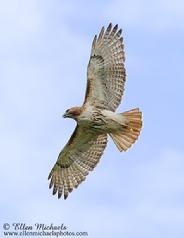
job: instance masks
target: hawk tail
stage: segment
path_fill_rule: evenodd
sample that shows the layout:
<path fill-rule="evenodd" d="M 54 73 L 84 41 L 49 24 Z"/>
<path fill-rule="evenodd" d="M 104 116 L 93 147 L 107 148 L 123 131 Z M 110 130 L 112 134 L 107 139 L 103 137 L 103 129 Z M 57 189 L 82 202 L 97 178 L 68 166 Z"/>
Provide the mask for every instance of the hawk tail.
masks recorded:
<path fill-rule="evenodd" d="M 133 145 L 138 138 L 139 135 L 142 127 L 142 113 L 138 110 L 140 109 L 136 108 L 129 111 L 123 112 L 125 113 L 120 113 L 127 122 L 126 125 L 127 126 L 123 125 L 121 130 L 117 131 L 119 132 L 110 133 L 110 135 L 120 152 L 123 151 L 125 151 Z"/>

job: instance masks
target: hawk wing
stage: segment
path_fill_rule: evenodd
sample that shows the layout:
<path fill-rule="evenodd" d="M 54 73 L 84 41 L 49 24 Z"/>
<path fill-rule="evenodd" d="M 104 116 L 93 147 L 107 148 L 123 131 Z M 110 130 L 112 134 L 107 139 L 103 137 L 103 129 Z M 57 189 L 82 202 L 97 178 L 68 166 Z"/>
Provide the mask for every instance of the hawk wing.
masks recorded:
<path fill-rule="evenodd" d="M 122 29 L 118 30 L 118 25 L 115 25 L 113 29 L 111 22 L 105 31 L 103 26 L 98 37 L 95 35 L 92 45 L 91 53 L 87 71 L 87 86 L 85 99 L 84 104 L 88 104 L 93 105 L 102 109 L 105 109 L 113 111 L 117 108 L 121 101 L 122 95 L 124 90 L 124 86 L 126 75 L 124 66 L 124 62 L 123 39 L 121 36 Z"/>
<path fill-rule="evenodd" d="M 64 193 L 65 200 L 68 196 L 68 194 L 74 189 L 72 188 L 77 188 L 80 183 L 84 181 L 89 172 L 93 170 L 102 155 L 107 143 L 107 135 L 96 135 L 92 132 L 79 126 L 77 126 L 70 139 L 64 148 L 60 153 L 57 161 L 50 173 L 48 179 L 51 179 L 49 187 L 51 189 L 53 185 L 53 195 L 57 193 L 59 199 Z"/>

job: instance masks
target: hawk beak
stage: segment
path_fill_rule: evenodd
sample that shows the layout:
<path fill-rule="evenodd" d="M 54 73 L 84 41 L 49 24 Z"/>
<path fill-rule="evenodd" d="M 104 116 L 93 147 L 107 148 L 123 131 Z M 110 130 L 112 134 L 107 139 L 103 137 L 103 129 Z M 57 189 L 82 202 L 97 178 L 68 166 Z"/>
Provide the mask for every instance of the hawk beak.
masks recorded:
<path fill-rule="evenodd" d="M 66 118 L 67 117 L 66 112 L 64 115 L 63 113 L 63 118 Z"/>

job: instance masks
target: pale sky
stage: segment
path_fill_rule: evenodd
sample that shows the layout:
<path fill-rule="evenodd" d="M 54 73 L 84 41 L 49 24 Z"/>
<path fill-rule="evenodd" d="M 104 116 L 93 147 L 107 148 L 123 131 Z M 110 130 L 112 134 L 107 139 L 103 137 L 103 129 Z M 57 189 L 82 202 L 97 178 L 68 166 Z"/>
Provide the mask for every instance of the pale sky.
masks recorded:
<path fill-rule="evenodd" d="M 184 97 L 183 65 L 184 61 L 184 1 L 158 0 L 150 2 L 145 0 L 70 1 L 26 0 L 0 0 L 0 130 L 0 171 L 1 185 L 0 208 L 1 233 L 3 238 L 3 223 L 22 222 L 33 226 L 36 222 L 59 225 L 63 223 L 67 225 L 69 231 L 87 231 L 90 238 L 123 238 L 164 238 L 184 238 L 184 160 L 183 125 L 184 111 L 183 107 Z M 92 41 L 95 34 L 99 32 L 102 26 L 107 26 L 109 22 L 118 23 L 123 30 L 126 58 L 127 79 L 124 96 L 117 112 L 122 112 L 137 107 L 142 110 L 144 118 L 144 126 L 139 139 L 133 147 L 126 153 L 120 153 L 110 139 L 102 159 L 95 169 L 78 188 L 71 193 L 66 201 L 53 196 L 48 187 L 47 177 L 57 158 L 58 154 L 68 140 L 75 127 L 75 121 L 61 118 L 64 112 L 69 107 L 82 104 L 84 97 L 86 85 L 86 73 Z"/>

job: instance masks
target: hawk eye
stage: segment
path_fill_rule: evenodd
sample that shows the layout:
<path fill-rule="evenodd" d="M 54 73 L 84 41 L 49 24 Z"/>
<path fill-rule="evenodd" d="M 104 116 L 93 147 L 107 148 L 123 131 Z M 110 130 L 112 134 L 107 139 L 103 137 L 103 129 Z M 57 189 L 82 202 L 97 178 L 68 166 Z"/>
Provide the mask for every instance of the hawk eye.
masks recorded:
<path fill-rule="evenodd" d="M 66 112 L 67 114 L 69 111 L 69 109 L 67 109 Z"/>

